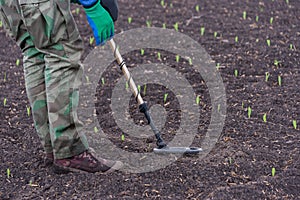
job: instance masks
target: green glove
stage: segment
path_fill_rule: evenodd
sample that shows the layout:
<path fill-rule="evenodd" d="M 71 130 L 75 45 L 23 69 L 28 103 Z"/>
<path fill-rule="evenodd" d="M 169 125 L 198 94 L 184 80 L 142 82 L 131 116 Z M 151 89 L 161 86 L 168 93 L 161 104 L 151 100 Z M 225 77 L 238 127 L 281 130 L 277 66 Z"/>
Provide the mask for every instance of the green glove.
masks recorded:
<path fill-rule="evenodd" d="M 100 1 L 99 1 L 91 7 L 84 7 L 84 9 L 86 13 L 87 19 L 93 31 L 94 36 L 96 43 L 96 45 L 104 45 L 107 40 L 111 39 L 114 35 L 114 24 L 112 19 L 109 13 L 101 6 Z"/>

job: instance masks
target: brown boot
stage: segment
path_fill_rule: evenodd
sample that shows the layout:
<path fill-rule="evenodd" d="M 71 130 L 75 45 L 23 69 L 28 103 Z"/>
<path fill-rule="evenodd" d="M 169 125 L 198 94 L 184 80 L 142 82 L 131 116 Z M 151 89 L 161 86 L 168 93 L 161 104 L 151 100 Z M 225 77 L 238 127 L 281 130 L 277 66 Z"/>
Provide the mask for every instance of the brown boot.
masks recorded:
<path fill-rule="evenodd" d="M 123 167 L 123 163 L 120 161 L 115 161 L 103 159 L 98 159 L 94 156 L 93 156 L 91 152 L 87 150 L 87 151 L 84 152 L 78 155 L 71 157 L 72 158 L 58 159 L 54 160 L 54 172 L 59 174 L 63 173 L 74 172 L 79 172 L 98 173 L 96 172 L 105 173 L 109 173 L 119 169 Z"/>

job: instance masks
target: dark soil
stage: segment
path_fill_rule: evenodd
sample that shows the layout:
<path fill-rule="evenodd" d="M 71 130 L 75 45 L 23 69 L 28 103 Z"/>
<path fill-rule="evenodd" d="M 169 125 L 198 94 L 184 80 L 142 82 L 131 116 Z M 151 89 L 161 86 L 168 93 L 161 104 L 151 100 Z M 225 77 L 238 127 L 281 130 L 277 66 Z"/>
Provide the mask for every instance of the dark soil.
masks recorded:
<path fill-rule="evenodd" d="M 120 17 L 116 25 L 116 33 L 135 28 L 146 27 L 147 20 L 152 22 L 152 26 L 159 27 L 166 23 L 167 28 L 173 28 L 174 23 L 179 22 L 179 31 L 198 41 L 218 64 L 220 73 L 226 87 L 227 103 L 228 107 L 225 126 L 218 142 L 210 153 L 203 160 L 196 157 L 183 157 L 165 168 L 154 172 L 140 174 L 117 172 L 107 175 L 79 174 L 58 175 L 52 172 L 52 168 L 43 166 L 43 149 L 35 132 L 31 116 L 27 115 L 26 108 L 29 104 L 26 96 L 22 65 L 16 66 L 16 59 L 22 60 L 21 52 L 14 42 L 5 35 L 3 28 L 0 29 L 1 42 L 0 47 L 0 99 L 1 103 L 0 122 L 1 163 L 0 168 L 0 199 L 175 199 L 300 199 L 300 116 L 300 39 L 300 1 L 292 0 L 288 3 L 284 0 L 202 0 L 165 0 L 166 6 L 162 7 L 159 1 L 119 0 Z M 195 138 L 193 145 L 201 147 L 201 137 L 205 132 L 209 123 L 211 110 L 208 91 L 203 80 L 194 80 L 187 62 L 174 62 L 168 52 L 163 52 L 164 62 L 179 71 L 184 69 L 194 86 L 195 93 L 201 96 L 199 132 Z M 165 107 L 168 114 L 166 125 L 162 131 L 167 140 L 172 139 L 164 132 L 176 132 L 180 118 L 177 99 L 167 88 L 150 84 L 145 97 L 150 106 L 158 103 Z M 108 98 L 115 83 L 115 78 L 122 76 L 116 67 L 106 73 L 107 83 L 104 87 L 99 86 L 96 104 L 101 126 L 106 133 L 115 132 L 119 129 L 112 119 Z M 121 148 L 126 148 L 130 151 L 140 152 L 149 151 L 149 146 L 155 147 L 155 138 L 149 141 L 128 139 L 123 143 L 119 136 L 111 134 L 111 140 Z M 78 15 L 74 10 L 78 7 L 73 5 L 74 15 L 86 46 L 84 57 L 92 50 L 94 45 L 89 45 L 90 32 L 82 8 Z M 133 52 L 125 56 L 130 69 L 140 63 L 157 62 L 155 50 L 146 50 L 145 56 L 141 56 L 138 52 Z M 134 98 L 131 102 L 131 115 L 138 124 L 143 117 L 136 109 Z M 162 97 L 165 92 L 169 93 L 168 103 L 164 104 Z M 247 107 L 252 107 L 251 119 L 247 114 Z M 200 27 L 205 27 L 204 36 L 200 35 Z M 293 128 L 293 119 L 299 123 L 297 128 Z M 269 81 L 265 81 L 265 72 L 270 74 Z M 278 76 L 282 77 L 282 85 L 278 85 Z M 267 112 L 267 122 L 263 122 L 263 116 Z M 243 19 L 243 11 L 247 11 L 247 18 Z M 195 6 L 200 5 L 200 12 L 196 11 Z M 271 40 L 271 46 L 267 45 L 266 39 Z M 275 176 L 272 176 L 272 168 L 276 169 Z M 10 169 L 11 176 L 7 177 L 7 169 Z M 128 17 L 132 17 L 132 23 L 128 24 Z M 238 76 L 235 76 L 234 70 L 238 70 Z M 214 38 L 214 32 L 219 33 Z M 238 42 L 234 41 L 238 35 Z M 273 23 L 269 24 L 272 17 Z M 259 16 L 258 22 L 255 16 Z"/>

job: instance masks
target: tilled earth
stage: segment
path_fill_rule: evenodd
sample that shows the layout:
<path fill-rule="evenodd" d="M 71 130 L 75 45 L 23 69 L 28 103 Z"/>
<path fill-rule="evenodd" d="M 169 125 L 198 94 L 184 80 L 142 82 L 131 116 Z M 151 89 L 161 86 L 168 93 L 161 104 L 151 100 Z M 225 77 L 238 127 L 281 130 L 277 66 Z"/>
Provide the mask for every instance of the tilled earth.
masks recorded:
<path fill-rule="evenodd" d="M 300 98 L 300 61 L 299 56 L 300 40 L 300 0 L 204 0 L 170 0 L 162 1 L 119 0 L 120 13 L 119 20 L 115 23 L 117 33 L 149 25 L 174 29 L 174 24 L 178 23 L 178 31 L 187 35 L 202 45 L 215 62 L 226 88 L 227 112 L 225 124 L 220 138 L 210 153 L 202 159 L 195 157 L 182 157 L 165 168 L 153 172 L 143 173 L 128 173 L 119 171 L 108 175 L 80 174 L 56 175 L 51 168 L 43 165 L 43 150 L 33 126 L 33 122 L 27 111 L 29 104 L 26 96 L 22 65 L 22 55 L 15 43 L 5 35 L 3 28 L 0 29 L 0 86 L 1 90 L 0 97 L 1 104 L 0 121 L 1 164 L 0 169 L 0 199 L 178 199 L 300 199 L 300 134 L 299 130 Z M 188 78 L 200 100 L 199 106 L 200 112 L 199 127 L 193 145 L 199 147 L 210 121 L 211 105 L 207 88 L 204 81 L 195 77 L 187 61 L 175 62 L 175 56 L 168 52 L 161 52 L 161 61 L 157 60 L 157 50 L 145 49 L 144 56 L 137 51 L 125 55 L 129 68 L 133 68 L 139 64 L 161 62 L 185 74 Z M 155 145 L 154 138 L 136 140 L 125 133 L 125 141 L 121 139 L 121 130 L 113 120 L 110 105 L 110 97 L 116 81 L 121 75 L 116 66 L 105 73 L 106 83 L 98 87 L 96 106 L 101 127 L 115 145 L 128 151 L 141 152 L 149 152 Z M 168 113 L 167 122 L 162 130 L 163 136 L 169 141 L 178 128 L 180 119 L 180 113 L 176 96 L 167 88 L 156 85 L 148 85 L 147 93 L 143 95 L 150 105 L 161 104 Z M 73 5 L 72 10 L 85 43 L 84 59 L 95 46 L 89 44 L 91 33 L 81 7 Z M 145 125 L 143 117 L 137 110 L 133 97 L 130 103 L 130 113 L 137 125 Z M 165 103 L 163 97 L 166 93 L 170 94 Z M 249 118 L 249 107 L 252 111 Z M 266 72 L 269 76 L 266 82 Z"/>

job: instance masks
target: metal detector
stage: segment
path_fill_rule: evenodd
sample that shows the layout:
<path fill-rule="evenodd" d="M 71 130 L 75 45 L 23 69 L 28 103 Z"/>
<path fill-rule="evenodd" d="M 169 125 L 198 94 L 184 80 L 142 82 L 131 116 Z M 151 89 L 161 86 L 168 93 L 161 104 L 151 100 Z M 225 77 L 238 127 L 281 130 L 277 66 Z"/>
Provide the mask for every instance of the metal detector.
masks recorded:
<path fill-rule="evenodd" d="M 140 112 L 144 113 L 145 116 L 157 140 L 156 142 L 157 146 L 158 147 L 153 149 L 154 153 L 161 154 L 196 154 L 200 153 L 203 149 L 196 147 L 169 147 L 163 140 L 160 132 L 156 127 L 150 115 L 146 102 L 144 102 L 136 85 L 127 67 L 126 66 L 125 62 L 121 55 L 115 42 L 112 38 L 108 42 L 113 52 L 117 62 L 120 67 L 132 91 L 139 106 L 139 108 Z"/>

